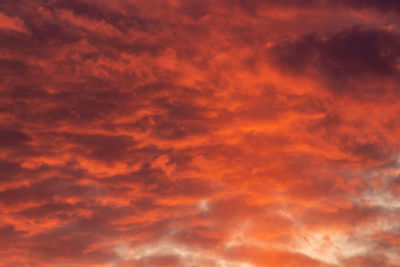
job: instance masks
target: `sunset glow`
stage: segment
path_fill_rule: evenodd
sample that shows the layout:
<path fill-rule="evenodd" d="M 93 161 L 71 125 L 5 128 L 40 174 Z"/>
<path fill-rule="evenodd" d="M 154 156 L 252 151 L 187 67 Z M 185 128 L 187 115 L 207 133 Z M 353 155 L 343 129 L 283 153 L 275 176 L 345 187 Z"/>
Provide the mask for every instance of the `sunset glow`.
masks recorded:
<path fill-rule="evenodd" d="M 0 6 L 0 267 L 370 267 L 400 267 L 400 0 L 45 0 L 3 0 Z"/>

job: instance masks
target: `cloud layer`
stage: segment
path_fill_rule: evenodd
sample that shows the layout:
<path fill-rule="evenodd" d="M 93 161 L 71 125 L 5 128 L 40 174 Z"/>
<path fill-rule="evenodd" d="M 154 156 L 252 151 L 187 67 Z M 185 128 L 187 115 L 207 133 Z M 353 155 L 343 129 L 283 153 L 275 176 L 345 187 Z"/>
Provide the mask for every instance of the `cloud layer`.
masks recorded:
<path fill-rule="evenodd" d="M 143 267 L 148 266 L 284 266 L 337 267 L 400 266 L 400 179 L 399 175 L 400 93 L 400 6 L 396 0 L 367 1 L 291 0 L 279 1 L 119 0 L 15 0 L 0 3 L 0 253 L 0 267 L 63 266 Z"/>

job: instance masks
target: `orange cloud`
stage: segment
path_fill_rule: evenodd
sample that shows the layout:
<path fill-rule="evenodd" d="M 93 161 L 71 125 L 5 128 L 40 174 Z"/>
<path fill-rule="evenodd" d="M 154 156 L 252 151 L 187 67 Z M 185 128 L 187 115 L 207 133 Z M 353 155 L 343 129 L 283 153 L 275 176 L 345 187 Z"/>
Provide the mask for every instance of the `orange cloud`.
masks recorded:
<path fill-rule="evenodd" d="M 326 267 L 369 266 L 399 266 L 399 153 L 400 149 L 399 90 L 399 4 L 395 1 L 263 1 L 219 1 L 175 0 L 166 1 L 122 0 L 115 1 L 71 0 L 38 1 L 20 0 L 0 3 L 0 230 L 0 266 L 186 266 L 322 266 Z"/>

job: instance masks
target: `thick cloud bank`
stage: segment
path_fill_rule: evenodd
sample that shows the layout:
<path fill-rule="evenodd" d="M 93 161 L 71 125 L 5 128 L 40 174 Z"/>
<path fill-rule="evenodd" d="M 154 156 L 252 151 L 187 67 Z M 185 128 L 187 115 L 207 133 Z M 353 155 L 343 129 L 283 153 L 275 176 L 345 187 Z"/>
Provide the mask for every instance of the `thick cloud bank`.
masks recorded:
<path fill-rule="evenodd" d="M 5 267 L 81 267 L 227 266 L 316 267 L 400 267 L 400 5 L 398 0 L 341 1 L 319 0 L 300 1 L 238 0 L 13 0 L 0 3 L 0 266 Z"/>

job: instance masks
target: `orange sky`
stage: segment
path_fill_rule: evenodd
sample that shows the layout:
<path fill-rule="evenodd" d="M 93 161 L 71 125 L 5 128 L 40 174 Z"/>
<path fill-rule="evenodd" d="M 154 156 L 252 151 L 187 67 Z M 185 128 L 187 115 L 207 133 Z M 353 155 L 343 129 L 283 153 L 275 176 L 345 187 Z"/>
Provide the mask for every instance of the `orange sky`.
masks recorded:
<path fill-rule="evenodd" d="M 0 267 L 156 267 L 160 266 L 207 267 L 400 267 L 400 4 L 398 0 L 115 0 L 9 0 L 0 3 Z"/>

